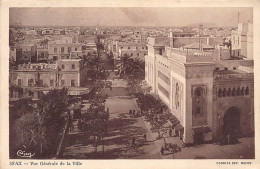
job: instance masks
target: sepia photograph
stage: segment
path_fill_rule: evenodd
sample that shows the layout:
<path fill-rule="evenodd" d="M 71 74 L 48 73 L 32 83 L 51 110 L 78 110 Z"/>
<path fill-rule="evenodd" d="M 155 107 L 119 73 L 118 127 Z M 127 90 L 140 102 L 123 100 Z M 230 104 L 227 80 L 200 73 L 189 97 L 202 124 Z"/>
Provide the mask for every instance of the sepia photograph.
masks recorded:
<path fill-rule="evenodd" d="M 254 52 L 253 7 L 9 7 L 9 70 L 5 70 L 9 75 L 9 111 L 9 159 L 60 160 L 81 159 L 79 160 L 139 159 L 255 159 Z"/>

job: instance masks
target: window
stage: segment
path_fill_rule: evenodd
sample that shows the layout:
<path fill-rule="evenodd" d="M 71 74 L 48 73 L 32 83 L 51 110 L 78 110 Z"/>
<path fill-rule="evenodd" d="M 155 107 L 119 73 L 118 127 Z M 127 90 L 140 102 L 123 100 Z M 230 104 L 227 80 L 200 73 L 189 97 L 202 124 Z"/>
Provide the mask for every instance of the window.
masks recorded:
<path fill-rule="evenodd" d="M 57 56 L 53 56 L 53 60 L 57 60 L 59 58 Z"/>
<path fill-rule="evenodd" d="M 138 49 L 138 47 L 135 48 Z"/>
<path fill-rule="evenodd" d="M 232 96 L 235 96 L 236 94 L 236 89 L 234 87 L 232 90 Z"/>
<path fill-rule="evenodd" d="M 201 96 L 201 91 L 200 90 L 196 90 L 195 93 L 196 96 Z"/>
<path fill-rule="evenodd" d="M 239 86 L 237 89 L 237 96 L 240 96 L 241 95 L 241 91 Z"/>
<path fill-rule="evenodd" d="M 130 47 L 127 48 L 130 49 Z"/>
<path fill-rule="evenodd" d="M 50 80 L 50 86 L 54 86 L 54 80 Z"/>
<path fill-rule="evenodd" d="M 61 80 L 61 86 L 65 86 L 65 80 Z"/>
<path fill-rule="evenodd" d="M 170 84 L 170 80 L 169 77 L 164 74 L 160 71 L 158 71 L 158 77 L 164 81 L 165 83 Z"/>
<path fill-rule="evenodd" d="M 29 92 L 29 96 L 34 97 L 34 92 L 30 91 Z"/>
<path fill-rule="evenodd" d="M 64 52 L 64 47 L 61 47 L 61 52 Z"/>
<path fill-rule="evenodd" d="M 223 97 L 226 97 L 227 93 L 225 87 L 223 90 Z"/>
<path fill-rule="evenodd" d="M 249 88 L 247 87 L 246 86 L 245 95 L 249 95 Z"/>
<path fill-rule="evenodd" d="M 146 47 L 146 50 L 148 50 L 148 47 Z"/>
<path fill-rule="evenodd" d="M 197 107 L 196 112 L 198 114 L 200 114 L 200 107 Z"/>
<path fill-rule="evenodd" d="M 71 51 L 71 47 L 68 47 L 68 53 L 72 52 Z"/>
<path fill-rule="evenodd" d="M 139 53 L 137 53 L 137 56 L 139 56 Z"/>
<path fill-rule="evenodd" d="M 75 47 L 75 51 L 77 51 L 77 47 Z"/>
<path fill-rule="evenodd" d="M 162 49 L 159 49 L 159 54 L 162 55 Z"/>
<path fill-rule="evenodd" d="M 238 52 L 238 56 L 240 56 L 239 50 Z"/>
<path fill-rule="evenodd" d="M 72 87 L 75 86 L 75 80 L 71 80 L 71 85 Z"/>
<path fill-rule="evenodd" d="M 33 79 L 28 79 L 28 86 L 33 86 Z"/>
<path fill-rule="evenodd" d="M 39 86 L 43 86 L 43 80 L 41 79 L 39 79 L 38 84 Z"/>
<path fill-rule="evenodd" d="M 236 70 L 236 67 L 233 67 L 233 70 Z"/>
<path fill-rule="evenodd" d="M 244 87 L 242 87 L 241 91 L 241 95 L 244 95 L 245 91 Z"/>
<path fill-rule="evenodd" d="M 133 53 L 131 53 L 131 56 L 133 56 Z"/>
<path fill-rule="evenodd" d="M 75 69 L 75 64 L 72 64 L 72 69 Z"/>
<path fill-rule="evenodd" d="M 62 69 L 65 69 L 65 65 L 62 65 Z"/>
<path fill-rule="evenodd" d="M 219 70 L 218 66 L 215 70 Z"/>
<path fill-rule="evenodd" d="M 231 96 L 231 89 L 229 88 L 227 92 L 227 96 Z"/>
<path fill-rule="evenodd" d="M 225 66 L 224 70 L 228 70 L 227 66 L 226 68 Z"/>
<path fill-rule="evenodd" d="M 57 53 L 57 48 L 54 48 L 54 52 Z"/>
<path fill-rule="evenodd" d="M 22 86 L 22 79 L 18 79 L 18 86 Z"/>
<path fill-rule="evenodd" d="M 201 87 L 197 87 L 194 92 L 194 96 L 192 100 L 193 100 L 192 105 L 192 111 L 195 118 L 199 117 L 203 117 L 205 113 L 206 108 L 205 103 L 206 105 L 205 98 L 205 89 Z"/>
<path fill-rule="evenodd" d="M 164 87 L 159 84 L 158 83 L 158 88 L 168 99 L 169 97 L 169 93 Z"/>
<path fill-rule="evenodd" d="M 123 47 L 120 48 L 123 49 Z"/>
<path fill-rule="evenodd" d="M 218 97 L 222 97 L 222 90 L 220 88 L 218 91 Z"/>
<path fill-rule="evenodd" d="M 144 49 L 144 47 L 141 48 Z"/>

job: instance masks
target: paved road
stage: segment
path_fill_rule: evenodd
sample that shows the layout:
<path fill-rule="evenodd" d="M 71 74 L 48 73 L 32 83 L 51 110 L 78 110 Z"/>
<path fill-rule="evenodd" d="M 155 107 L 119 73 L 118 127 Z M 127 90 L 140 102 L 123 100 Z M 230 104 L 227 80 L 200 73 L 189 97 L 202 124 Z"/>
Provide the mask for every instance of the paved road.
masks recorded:
<path fill-rule="evenodd" d="M 240 143 L 233 145 L 227 145 L 221 146 L 214 144 L 207 144 L 191 147 L 185 147 L 181 148 L 181 152 L 161 156 L 159 152 L 160 149 L 164 143 L 163 139 L 159 140 L 155 140 L 157 133 L 151 133 L 149 123 L 144 121 L 141 117 L 137 118 L 133 118 L 128 115 L 128 111 L 131 109 L 137 109 L 133 101 L 130 97 L 120 97 L 128 94 L 127 91 L 122 87 L 122 83 L 118 81 L 117 84 L 121 87 L 114 86 L 111 92 L 109 88 L 103 91 L 103 93 L 109 96 L 106 103 L 106 107 L 108 107 L 110 112 L 109 129 L 109 133 L 107 137 L 106 136 L 104 141 L 105 149 L 105 154 L 99 158 L 110 159 L 159 159 L 163 158 L 168 159 L 193 159 L 197 158 L 216 159 L 229 159 L 250 158 L 254 158 L 254 138 L 245 138 L 239 139 Z M 64 153 L 64 158 L 75 159 L 92 159 L 94 149 L 89 140 L 87 140 L 87 136 L 80 132 L 76 132 L 69 135 L 68 143 Z M 175 143 L 181 146 L 178 137 L 167 137 L 165 142 Z M 136 137 L 136 141 L 137 145 L 134 149 L 131 145 L 132 137 Z M 143 137 L 146 133 L 148 141 L 144 143 Z M 99 145 L 98 150 L 101 154 L 102 146 Z"/>
<path fill-rule="evenodd" d="M 106 105 L 109 109 L 110 113 L 109 128 L 109 132 L 107 138 L 106 136 L 104 142 L 105 148 L 105 152 L 104 156 L 100 156 L 100 158 L 111 159 L 158 159 L 162 158 L 154 142 L 152 141 L 153 139 L 150 135 L 142 118 L 141 117 L 137 118 L 130 117 L 128 113 L 130 109 L 134 110 L 136 107 L 133 101 L 130 97 L 109 97 L 107 100 Z M 64 152 L 63 158 L 68 159 L 92 159 L 94 158 L 93 154 L 94 150 L 93 146 L 89 144 L 89 140 L 87 140 L 87 136 L 80 132 L 75 132 L 69 134 L 68 142 Z M 136 146 L 133 148 L 131 144 L 134 136 L 136 139 Z M 114 93 L 122 90 L 122 88 L 113 88 Z M 98 147 L 99 154 L 102 154 L 102 146 Z M 147 142 L 145 142 L 143 138 L 144 134 L 148 135 L 147 136 Z"/>

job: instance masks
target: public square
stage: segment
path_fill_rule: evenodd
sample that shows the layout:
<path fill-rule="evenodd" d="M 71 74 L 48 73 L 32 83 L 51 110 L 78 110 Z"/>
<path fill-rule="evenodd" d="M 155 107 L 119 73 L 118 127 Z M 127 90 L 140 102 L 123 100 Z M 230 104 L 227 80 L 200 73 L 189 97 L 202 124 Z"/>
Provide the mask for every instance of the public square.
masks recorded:
<path fill-rule="evenodd" d="M 166 153 L 162 156 L 160 152 L 161 147 L 164 145 L 164 139 L 157 140 L 156 138 L 158 134 L 150 131 L 150 124 L 141 117 L 133 118 L 128 113 L 130 109 L 137 110 L 136 104 L 133 98 L 126 93 L 128 93 L 123 80 L 117 80 L 115 79 L 112 84 L 112 92 L 109 88 L 105 88 L 102 92 L 102 94 L 109 95 L 105 106 L 109 108 L 110 115 L 109 124 L 109 131 L 108 136 L 104 138 L 104 145 L 105 153 L 99 158 L 106 159 L 241 159 L 239 158 L 247 159 L 254 158 L 254 138 L 243 138 L 239 139 L 239 143 L 232 145 L 225 145 L 221 146 L 214 143 L 210 144 L 204 144 L 188 147 L 183 147 L 178 137 L 172 137 L 166 136 L 165 139 L 167 143 L 174 143 L 181 147 L 181 151 L 173 154 L 171 153 Z M 77 130 L 76 123 L 74 123 L 75 129 L 73 133 L 69 133 L 68 140 L 63 156 L 64 159 L 94 159 L 94 148 L 87 140 L 85 134 Z M 132 148 L 132 138 L 136 137 L 136 146 Z M 99 154 L 102 154 L 102 145 L 98 145 L 98 150 Z M 143 137 L 145 133 L 147 137 L 147 141 L 145 142 Z"/>

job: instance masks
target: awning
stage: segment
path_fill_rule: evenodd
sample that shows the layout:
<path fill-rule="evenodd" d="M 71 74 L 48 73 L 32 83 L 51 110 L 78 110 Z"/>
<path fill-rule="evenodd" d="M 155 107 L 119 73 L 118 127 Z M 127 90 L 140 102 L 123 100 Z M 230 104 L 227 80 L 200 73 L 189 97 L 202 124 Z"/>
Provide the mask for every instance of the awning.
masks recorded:
<path fill-rule="evenodd" d="M 213 130 L 209 129 L 211 128 L 207 126 L 200 126 L 198 127 L 193 127 L 192 129 L 193 133 L 207 133 Z"/>
<path fill-rule="evenodd" d="M 184 127 L 179 123 L 175 126 L 175 130 L 178 131 L 184 130 Z"/>

